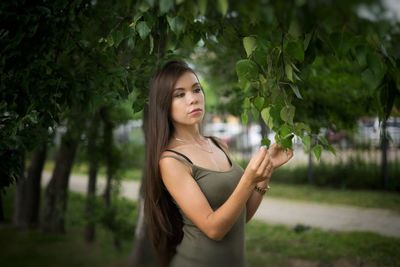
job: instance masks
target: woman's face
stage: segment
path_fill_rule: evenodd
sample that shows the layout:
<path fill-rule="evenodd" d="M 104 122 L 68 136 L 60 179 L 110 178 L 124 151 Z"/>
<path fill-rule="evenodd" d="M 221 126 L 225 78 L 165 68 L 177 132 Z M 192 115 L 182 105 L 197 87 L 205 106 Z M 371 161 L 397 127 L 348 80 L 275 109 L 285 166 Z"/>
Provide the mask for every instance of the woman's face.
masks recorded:
<path fill-rule="evenodd" d="M 197 124 L 201 122 L 204 116 L 204 95 L 199 82 L 195 74 L 189 71 L 187 71 L 178 79 L 174 87 L 172 96 L 171 111 L 171 118 L 174 124 L 193 125 Z"/>

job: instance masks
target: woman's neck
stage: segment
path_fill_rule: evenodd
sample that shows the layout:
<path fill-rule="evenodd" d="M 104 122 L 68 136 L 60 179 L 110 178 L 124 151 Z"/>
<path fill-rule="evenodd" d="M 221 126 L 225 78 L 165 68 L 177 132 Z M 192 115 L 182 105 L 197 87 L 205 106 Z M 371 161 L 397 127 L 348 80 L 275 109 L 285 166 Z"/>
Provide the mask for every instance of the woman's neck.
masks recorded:
<path fill-rule="evenodd" d="M 197 141 L 202 139 L 202 136 L 199 130 L 199 128 L 197 125 L 194 127 L 175 127 L 175 129 L 174 133 L 172 137 L 178 139 L 183 140 L 189 142 L 194 141 L 192 142 L 197 142 Z"/>

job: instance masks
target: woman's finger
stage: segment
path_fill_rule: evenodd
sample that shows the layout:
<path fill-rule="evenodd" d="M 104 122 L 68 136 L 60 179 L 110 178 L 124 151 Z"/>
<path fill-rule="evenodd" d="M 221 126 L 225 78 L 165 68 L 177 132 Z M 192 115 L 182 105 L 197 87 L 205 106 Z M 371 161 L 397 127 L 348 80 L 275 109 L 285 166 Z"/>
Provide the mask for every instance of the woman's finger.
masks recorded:
<path fill-rule="evenodd" d="M 266 155 L 267 151 L 266 147 L 262 146 L 257 153 L 258 154 L 255 154 L 251 160 L 250 164 L 251 164 L 254 169 L 258 169 L 258 168 L 262 162 Z"/>
<path fill-rule="evenodd" d="M 271 158 L 268 152 L 267 152 L 262 161 L 259 167 L 259 168 L 262 172 L 263 174 L 264 172 L 267 167 L 271 162 Z"/>

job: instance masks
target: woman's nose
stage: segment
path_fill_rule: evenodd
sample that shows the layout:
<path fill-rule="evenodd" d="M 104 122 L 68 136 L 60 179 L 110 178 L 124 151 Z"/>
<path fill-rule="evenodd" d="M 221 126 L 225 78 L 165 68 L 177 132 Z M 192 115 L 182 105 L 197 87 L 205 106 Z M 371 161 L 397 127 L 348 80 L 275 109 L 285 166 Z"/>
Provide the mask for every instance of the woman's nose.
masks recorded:
<path fill-rule="evenodd" d="M 194 104 L 198 103 L 198 96 L 196 94 L 192 93 L 190 93 L 189 95 L 188 93 L 189 99 L 188 98 L 189 104 Z"/>

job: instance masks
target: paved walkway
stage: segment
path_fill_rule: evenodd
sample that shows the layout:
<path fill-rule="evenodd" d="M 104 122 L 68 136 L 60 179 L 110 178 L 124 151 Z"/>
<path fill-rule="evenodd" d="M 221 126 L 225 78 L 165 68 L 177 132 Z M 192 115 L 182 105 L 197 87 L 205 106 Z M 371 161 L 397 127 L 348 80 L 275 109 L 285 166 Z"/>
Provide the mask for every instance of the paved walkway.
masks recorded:
<path fill-rule="evenodd" d="M 266 223 L 281 224 L 292 226 L 300 224 L 327 230 L 342 231 L 366 231 L 378 233 L 387 236 L 397 237 L 400 238 L 400 215 L 388 210 L 379 209 L 363 208 L 351 206 L 322 204 L 318 204 L 310 202 L 288 200 L 282 199 L 265 197 L 256 213 L 255 218 Z M 134 201 L 138 199 L 139 183 L 134 181 L 123 181 L 121 191 L 123 196 Z M 87 176 L 77 175 L 72 175 L 70 181 L 70 190 L 77 192 L 85 193 L 87 186 Z M 105 184 L 105 179 L 98 179 L 97 192 L 102 192 Z M 42 180 L 42 185 L 47 184 L 50 174 L 46 172 Z"/>

